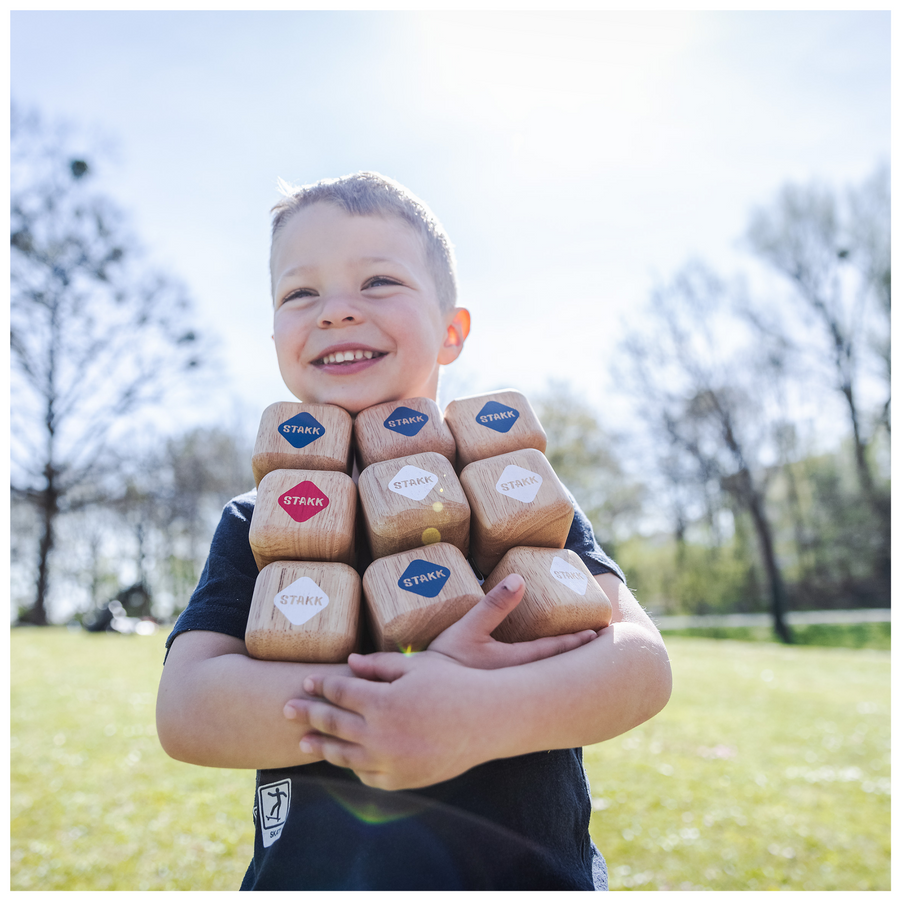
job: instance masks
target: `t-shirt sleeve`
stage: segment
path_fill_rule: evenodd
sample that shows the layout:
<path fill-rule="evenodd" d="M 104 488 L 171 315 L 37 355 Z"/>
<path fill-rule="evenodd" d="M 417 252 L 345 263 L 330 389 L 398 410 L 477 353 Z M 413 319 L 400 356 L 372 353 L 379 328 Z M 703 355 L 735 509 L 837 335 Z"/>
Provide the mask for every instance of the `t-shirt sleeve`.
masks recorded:
<path fill-rule="evenodd" d="M 597 542 L 590 522 L 578 504 L 567 490 L 574 505 L 575 514 L 565 548 L 573 551 L 583 560 L 591 573 L 595 575 L 607 573 L 613 573 L 625 583 L 625 575 L 621 569 L 605 552 Z"/>
<path fill-rule="evenodd" d="M 186 631 L 197 630 L 213 631 L 244 639 L 258 569 L 249 544 L 249 529 L 257 492 L 252 491 L 229 502 L 224 509 L 212 541 L 208 558 L 197 586 L 186 609 L 182 612 L 166 642 L 167 650 L 178 635 Z"/>

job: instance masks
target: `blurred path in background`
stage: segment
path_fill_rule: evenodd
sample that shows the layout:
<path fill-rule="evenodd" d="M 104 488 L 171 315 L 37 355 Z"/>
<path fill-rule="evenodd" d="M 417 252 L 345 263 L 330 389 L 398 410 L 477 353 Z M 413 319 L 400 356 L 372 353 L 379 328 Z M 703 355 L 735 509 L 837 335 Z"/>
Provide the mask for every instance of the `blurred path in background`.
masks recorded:
<path fill-rule="evenodd" d="M 679 615 L 654 617 L 654 622 L 660 630 L 673 630 L 697 628 L 752 627 L 766 626 L 771 623 L 771 613 L 759 613 L 757 614 L 732 614 L 687 616 Z M 831 610 L 790 612 L 785 615 L 788 625 L 839 624 L 854 624 L 891 621 L 891 609 L 851 609 L 849 610 Z"/>

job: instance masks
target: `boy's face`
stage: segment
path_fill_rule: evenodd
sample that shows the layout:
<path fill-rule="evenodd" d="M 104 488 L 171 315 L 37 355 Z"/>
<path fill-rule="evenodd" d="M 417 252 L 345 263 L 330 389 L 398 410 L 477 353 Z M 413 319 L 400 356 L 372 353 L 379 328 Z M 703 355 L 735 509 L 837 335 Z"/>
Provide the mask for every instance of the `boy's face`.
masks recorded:
<path fill-rule="evenodd" d="M 468 313 L 460 309 L 442 313 L 420 238 L 406 223 L 395 217 L 349 215 L 333 204 L 321 202 L 297 211 L 274 237 L 271 260 L 274 303 L 274 339 L 280 371 L 289 390 L 302 401 L 337 404 L 353 414 L 378 403 L 414 397 L 436 397 L 439 366 L 453 361 L 459 354 L 468 329 Z"/>

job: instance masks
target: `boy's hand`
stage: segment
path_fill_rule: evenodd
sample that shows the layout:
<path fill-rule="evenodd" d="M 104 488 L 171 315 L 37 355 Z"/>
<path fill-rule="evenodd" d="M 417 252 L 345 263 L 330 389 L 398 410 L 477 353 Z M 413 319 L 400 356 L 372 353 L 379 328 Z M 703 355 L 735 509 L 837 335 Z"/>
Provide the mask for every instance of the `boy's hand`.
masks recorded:
<path fill-rule="evenodd" d="M 476 736 L 490 730 L 477 701 L 485 696 L 477 671 L 514 666 L 554 656 L 594 640 L 598 632 L 590 631 L 511 644 L 494 640 L 490 634 L 522 599 L 525 583 L 519 575 L 510 575 L 462 618 L 433 641 L 425 652 L 408 655 L 392 652 L 350 656 L 349 663 L 353 676 L 311 676 L 304 679 L 303 690 L 322 701 L 295 699 L 285 704 L 284 715 L 314 730 L 304 736 L 300 745 L 302 752 L 354 770 L 365 784 L 386 789 L 409 789 L 447 780 L 483 760 Z"/>
<path fill-rule="evenodd" d="M 304 735 L 299 746 L 303 753 L 353 770 L 364 784 L 388 790 L 409 789 L 430 785 L 456 776 L 488 758 L 485 747 L 479 746 L 491 724 L 482 707 L 487 692 L 481 679 L 488 673 L 461 665 L 441 654 L 426 651 L 408 656 L 400 653 L 382 653 L 378 669 L 382 682 L 349 676 L 309 676 L 302 685 L 305 693 L 321 697 L 322 701 L 295 699 L 285 704 L 284 715 L 313 730 Z M 351 661 L 366 658 L 352 655 Z"/>
<path fill-rule="evenodd" d="M 428 651 L 437 651 L 464 665 L 481 669 L 491 669 L 524 664 L 571 650 L 596 638 L 599 634 L 591 629 L 573 634 L 548 637 L 526 642 L 508 643 L 496 640 L 490 635 L 520 602 L 524 594 L 525 582 L 519 575 L 511 574 L 497 585 L 462 618 L 439 635 L 428 647 Z M 377 669 L 379 653 L 357 659 L 351 667 L 358 677 L 381 679 Z"/>

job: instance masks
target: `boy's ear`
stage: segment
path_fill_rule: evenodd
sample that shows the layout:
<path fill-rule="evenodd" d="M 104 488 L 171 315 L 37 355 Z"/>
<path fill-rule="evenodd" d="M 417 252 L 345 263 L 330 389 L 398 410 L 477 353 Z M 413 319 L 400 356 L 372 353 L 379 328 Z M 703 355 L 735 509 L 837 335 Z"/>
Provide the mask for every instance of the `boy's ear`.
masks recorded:
<path fill-rule="evenodd" d="M 470 330 L 471 320 L 468 310 L 462 307 L 458 307 L 453 310 L 453 316 L 448 324 L 445 339 L 439 355 L 438 363 L 447 364 L 454 361 L 460 354 Z"/>

